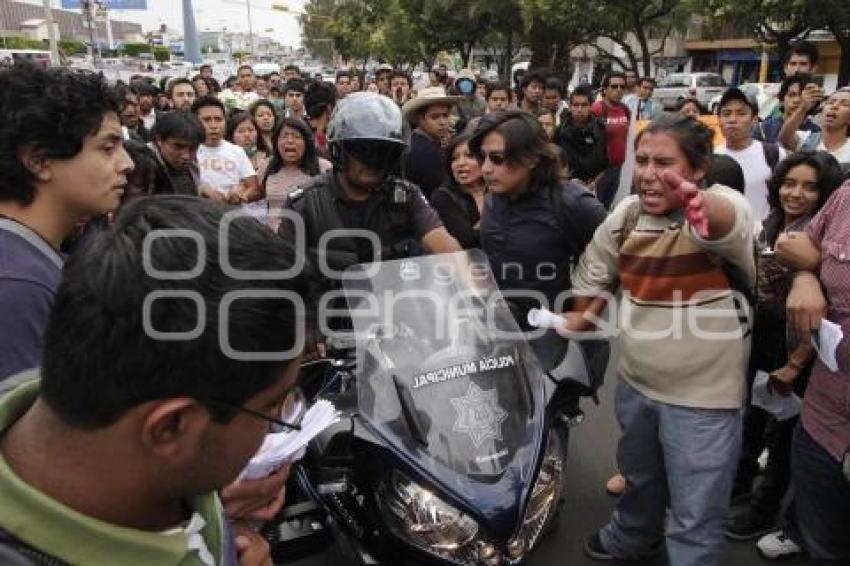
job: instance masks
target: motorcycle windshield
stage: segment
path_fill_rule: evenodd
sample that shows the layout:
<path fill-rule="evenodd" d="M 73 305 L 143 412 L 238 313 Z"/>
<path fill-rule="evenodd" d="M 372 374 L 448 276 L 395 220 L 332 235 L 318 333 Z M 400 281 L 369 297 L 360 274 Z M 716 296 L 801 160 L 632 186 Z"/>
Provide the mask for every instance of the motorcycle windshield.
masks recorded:
<path fill-rule="evenodd" d="M 537 361 L 500 294 L 483 253 L 474 251 L 360 265 L 348 270 L 344 283 L 358 350 L 358 391 L 359 411 L 372 427 L 415 466 L 426 471 L 446 487 L 452 486 L 461 497 L 481 496 L 478 486 L 485 482 L 515 492 L 529 483 L 541 441 L 544 406 L 544 377 Z"/>

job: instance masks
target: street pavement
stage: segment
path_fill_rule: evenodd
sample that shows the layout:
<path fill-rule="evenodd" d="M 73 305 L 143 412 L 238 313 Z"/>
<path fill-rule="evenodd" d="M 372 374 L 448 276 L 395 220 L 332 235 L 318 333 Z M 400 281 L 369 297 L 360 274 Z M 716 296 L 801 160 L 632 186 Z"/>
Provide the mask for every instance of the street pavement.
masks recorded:
<path fill-rule="evenodd" d="M 596 407 L 591 400 L 583 402 L 585 421 L 572 429 L 567 469 L 567 485 L 564 504 L 558 529 L 541 542 L 527 562 L 531 566 L 588 566 L 611 563 L 594 562 L 585 556 L 582 549 L 585 538 L 607 523 L 616 502 L 603 488 L 615 470 L 616 445 L 619 435 L 619 428 L 614 417 L 613 396 L 617 377 L 610 371 L 600 392 L 600 406 Z M 727 540 L 725 556 L 720 563 L 724 566 L 757 566 L 775 563 L 761 558 L 757 552 L 754 542 L 733 542 Z M 805 559 L 782 561 L 784 566 L 801 566 L 811 564 Z M 665 565 L 667 560 L 660 559 L 650 564 Z"/>

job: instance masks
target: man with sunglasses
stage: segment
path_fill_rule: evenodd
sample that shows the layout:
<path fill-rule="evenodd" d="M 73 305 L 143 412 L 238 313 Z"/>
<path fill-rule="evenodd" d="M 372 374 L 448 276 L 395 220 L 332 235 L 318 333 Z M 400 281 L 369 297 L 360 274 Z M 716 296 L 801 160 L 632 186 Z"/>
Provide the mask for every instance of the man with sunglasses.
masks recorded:
<path fill-rule="evenodd" d="M 284 423 L 281 407 L 295 385 L 303 342 L 304 302 L 310 282 L 305 273 L 277 279 L 234 278 L 234 268 L 243 273 L 291 270 L 296 258 L 294 249 L 251 218 L 234 218 L 225 226 L 226 208 L 197 197 L 171 195 L 138 199 L 124 208 L 110 231 L 97 234 L 67 262 L 44 336 L 42 367 L 0 400 L 0 564 L 40 563 L 211 566 L 257 566 L 270 563 L 267 545 L 257 533 L 232 528 L 223 516 L 226 508 L 232 517 L 251 517 L 251 508 L 223 505 L 215 491 L 233 482 L 262 443 L 271 423 Z"/>
<path fill-rule="evenodd" d="M 591 111 L 594 115 L 605 123 L 608 160 L 608 168 L 597 183 L 597 195 L 600 201 L 609 209 L 619 185 L 620 169 L 625 159 L 627 142 L 631 113 L 627 106 L 621 102 L 625 93 L 626 85 L 626 75 L 621 72 L 613 72 L 606 76 L 603 82 L 603 98 L 591 105 Z"/>
<path fill-rule="evenodd" d="M 403 151 L 406 146 L 402 136 L 402 116 L 398 107 L 389 97 L 364 92 L 350 94 L 338 107 L 328 128 L 330 153 L 334 169 L 317 177 L 290 195 L 285 208 L 296 213 L 306 228 L 307 254 L 318 261 L 329 287 L 337 286 L 328 269 L 338 272 L 353 264 L 380 260 L 395 259 L 430 253 L 445 253 L 461 250 L 459 244 L 444 228 L 438 215 L 428 203 L 417 186 L 397 176 Z M 286 239 L 294 240 L 297 228 L 291 218 L 284 217 L 279 231 Z M 333 230 L 352 230 L 351 236 L 339 235 L 322 244 L 322 236 Z M 373 234 L 379 249 L 374 248 L 373 241 L 362 236 L 364 231 Z"/>

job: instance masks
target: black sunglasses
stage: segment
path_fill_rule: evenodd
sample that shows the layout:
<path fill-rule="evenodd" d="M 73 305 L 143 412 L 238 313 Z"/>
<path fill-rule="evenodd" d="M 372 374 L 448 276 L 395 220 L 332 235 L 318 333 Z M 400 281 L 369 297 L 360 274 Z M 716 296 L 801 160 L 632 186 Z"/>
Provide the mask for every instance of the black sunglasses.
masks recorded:
<path fill-rule="evenodd" d="M 478 164 L 483 164 L 487 158 L 492 164 L 496 166 L 500 166 L 504 164 L 506 160 L 504 154 L 496 152 L 479 152 L 474 155 L 475 159 L 480 163 Z"/>
<path fill-rule="evenodd" d="M 299 388 L 294 388 L 281 400 L 280 404 L 276 409 L 274 413 L 284 415 L 286 412 L 292 414 L 294 422 L 287 422 L 283 420 L 269 416 L 262 412 L 253 410 L 243 406 L 218 399 L 206 398 L 200 399 L 204 403 L 222 408 L 242 412 L 264 420 L 269 423 L 269 433 L 277 433 L 286 430 L 293 430 L 300 431 L 301 427 L 300 423 L 306 410 L 304 397 Z"/>

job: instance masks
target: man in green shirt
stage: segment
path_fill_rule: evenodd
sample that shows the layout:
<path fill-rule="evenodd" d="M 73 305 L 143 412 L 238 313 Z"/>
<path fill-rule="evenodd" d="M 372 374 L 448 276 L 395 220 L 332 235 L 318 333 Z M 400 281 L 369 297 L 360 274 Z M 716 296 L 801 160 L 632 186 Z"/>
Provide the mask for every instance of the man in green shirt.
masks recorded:
<path fill-rule="evenodd" d="M 95 564 L 201 566 L 270 564 L 267 547 L 258 534 L 235 532 L 228 524 L 216 490 L 231 483 L 260 445 L 272 424 L 288 426 L 279 419 L 283 402 L 295 384 L 304 334 L 297 326 L 304 318 L 305 276 L 262 278 L 255 273 L 296 271 L 294 249 L 249 217 L 225 222 L 226 209 L 206 200 L 180 196 L 165 196 L 138 200 L 124 209 L 111 230 L 95 236 L 66 263 L 45 334 L 42 367 L 0 400 L 0 564 L 42 563 L 48 558 L 71 564 Z"/>

